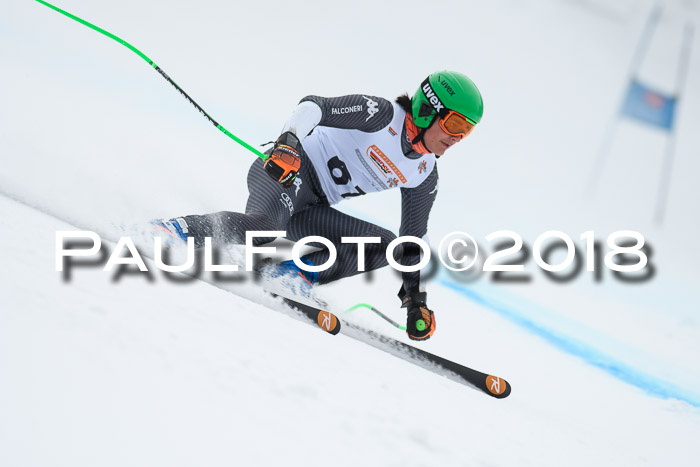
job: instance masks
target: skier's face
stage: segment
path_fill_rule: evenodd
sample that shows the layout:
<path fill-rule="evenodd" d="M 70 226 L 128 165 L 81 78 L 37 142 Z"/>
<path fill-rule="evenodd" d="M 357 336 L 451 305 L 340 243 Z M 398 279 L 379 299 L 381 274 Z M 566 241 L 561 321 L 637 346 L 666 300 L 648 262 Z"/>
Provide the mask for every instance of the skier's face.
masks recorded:
<path fill-rule="evenodd" d="M 437 120 L 434 120 L 433 124 L 428 128 L 424 134 L 423 140 L 424 144 L 429 151 L 437 156 L 443 155 L 450 147 L 463 139 L 463 136 L 454 136 L 450 135 L 444 131 L 437 122 Z"/>

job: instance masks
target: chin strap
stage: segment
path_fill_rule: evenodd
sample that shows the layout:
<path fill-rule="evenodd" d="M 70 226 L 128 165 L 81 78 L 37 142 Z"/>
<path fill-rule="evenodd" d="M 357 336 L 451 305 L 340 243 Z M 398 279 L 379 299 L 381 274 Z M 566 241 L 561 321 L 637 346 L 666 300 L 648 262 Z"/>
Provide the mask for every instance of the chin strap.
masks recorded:
<path fill-rule="evenodd" d="M 414 150 L 421 155 L 425 155 L 431 153 L 426 147 L 423 142 L 423 137 L 426 130 L 425 128 L 418 128 L 415 124 L 412 117 L 409 113 L 406 113 L 405 122 L 408 137 Z"/>
<path fill-rule="evenodd" d="M 411 144 L 414 145 L 422 144 L 422 138 L 426 130 L 425 128 L 421 129 L 420 130 L 420 131 L 416 137 L 411 141 Z"/>

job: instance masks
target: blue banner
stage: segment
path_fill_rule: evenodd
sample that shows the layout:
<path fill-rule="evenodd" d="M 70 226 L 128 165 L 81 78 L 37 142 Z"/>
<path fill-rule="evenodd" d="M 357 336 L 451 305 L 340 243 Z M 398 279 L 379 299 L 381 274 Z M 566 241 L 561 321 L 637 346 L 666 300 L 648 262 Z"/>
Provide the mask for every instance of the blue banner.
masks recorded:
<path fill-rule="evenodd" d="M 671 130 L 677 100 L 675 96 L 670 96 L 655 90 L 633 79 L 630 83 L 623 105 L 621 113 L 625 116 L 667 130 Z"/>

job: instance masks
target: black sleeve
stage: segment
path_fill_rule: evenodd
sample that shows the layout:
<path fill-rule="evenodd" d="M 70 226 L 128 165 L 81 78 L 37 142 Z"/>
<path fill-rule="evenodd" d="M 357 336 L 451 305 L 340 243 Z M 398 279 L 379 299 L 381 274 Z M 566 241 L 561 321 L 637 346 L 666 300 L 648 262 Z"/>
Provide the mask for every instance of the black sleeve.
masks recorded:
<path fill-rule="evenodd" d="M 322 118 L 319 125 L 345 129 L 354 129 L 369 133 L 379 131 L 388 125 L 393 118 L 394 114 L 393 106 L 390 101 L 379 97 L 358 94 L 338 97 L 325 98 L 318 96 L 307 96 L 299 102 L 310 101 L 318 105 L 322 111 Z"/>
<path fill-rule="evenodd" d="M 437 195 L 438 179 L 437 164 L 429 175 L 417 188 L 401 188 L 402 202 L 402 217 L 399 234 L 401 236 L 414 236 L 422 239 L 427 233 L 429 215 Z M 407 241 L 403 246 L 403 254 L 399 262 L 403 265 L 417 265 L 420 261 L 420 247 Z M 402 273 L 403 285 L 400 296 L 405 293 L 411 294 L 419 292 L 420 280 L 420 271 Z"/>

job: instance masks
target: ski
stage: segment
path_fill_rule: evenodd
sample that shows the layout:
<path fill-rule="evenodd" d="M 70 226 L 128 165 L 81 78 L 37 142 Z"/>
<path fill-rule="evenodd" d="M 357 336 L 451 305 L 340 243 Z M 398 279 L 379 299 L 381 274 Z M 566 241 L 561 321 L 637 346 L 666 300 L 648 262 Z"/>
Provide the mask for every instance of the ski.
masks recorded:
<path fill-rule="evenodd" d="M 377 332 L 346 321 L 341 324 L 341 320 L 329 311 L 298 302 L 288 298 L 280 297 L 290 307 L 302 313 L 318 324 L 321 328 L 332 334 L 342 334 L 371 346 L 422 368 L 478 390 L 490 396 L 500 399 L 508 397 L 511 392 L 511 385 L 503 378 L 481 372 L 412 346 Z M 338 323 L 337 327 L 333 327 L 334 332 L 329 331 L 320 321 L 327 319 L 330 324 L 332 318 Z"/>
<path fill-rule="evenodd" d="M 508 397 L 511 392 L 511 385 L 503 378 L 481 372 L 407 344 L 374 331 L 352 323 L 344 322 L 342 330 L 343 334 L 416 365 L 431 372 L 444 376 L 456 382 L 475 388 L 488 395 L 500 399 Z"/>

